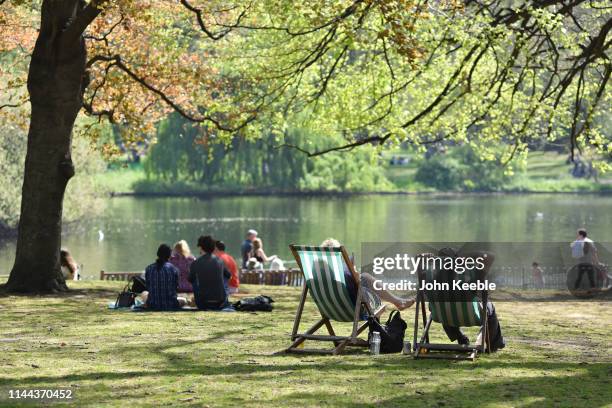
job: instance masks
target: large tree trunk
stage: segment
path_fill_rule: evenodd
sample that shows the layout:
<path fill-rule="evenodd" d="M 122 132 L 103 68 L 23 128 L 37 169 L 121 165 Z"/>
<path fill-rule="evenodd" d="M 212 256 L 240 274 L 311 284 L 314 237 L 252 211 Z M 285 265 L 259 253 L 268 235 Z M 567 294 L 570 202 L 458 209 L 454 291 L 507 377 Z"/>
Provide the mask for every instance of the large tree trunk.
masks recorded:
<path fill-rule="evenodd" d="M 59 260 L 61 243 L 62 205 L 64 194 L 68 181 L 75 174 L 71 158 L 72 129 L 78 113 L 82 106 L 83 91 L 86 86 L 86 53 L 82 36 L 72 39 L 64 35 L 65 28 L 77 13 L 78 0 L 48 0 L 43 3 L 40 32 L 32 57 L 28 79 L 28 87 L 32 111 L 29 131 L 16 254 L 16 259 L 7 284 L 7 290 L 17 292 L 46 292 L 66 290 L 66 285 L 61 273 Z"/>

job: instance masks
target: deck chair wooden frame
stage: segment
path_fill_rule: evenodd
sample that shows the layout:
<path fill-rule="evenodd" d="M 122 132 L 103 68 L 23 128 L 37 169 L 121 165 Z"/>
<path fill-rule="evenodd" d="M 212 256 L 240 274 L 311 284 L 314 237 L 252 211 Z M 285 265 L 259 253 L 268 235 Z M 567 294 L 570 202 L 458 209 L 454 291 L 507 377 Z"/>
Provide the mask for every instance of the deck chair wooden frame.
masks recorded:
<path fill-rule="evenodd" d="M 433 321 L 433 312 L 430 310 L 428 314 L 427 302 L 425 291 L 423 287 L 424 276 L 418 274 L 418 288 L 415 309 L 414 334 L 413 341 L 413 357 L 416 359 L 436 359 L 469 360 L 474 361 L 480 353 L 490 353 L 490 336 L 488 332 L 488 314 L 486 306 L 488 299 L 488 292 L 484 289 L 480 294 L 481 296 L 479 304 L 480 314 L 480 333 L 482 334 L 473 345 L 462 345 L 450 343 L 430 343 L 429 338 L 429 334 Z M 419 315 L 422 315 L 423 331 L 419 341 Z"/>
<path fill-rule="evenodd" d="M 295 318 L 291 336 L 292 344 L 284 351 L 288 353 L 325 353 L 337 355 L 343 352 L 346 347 L 369 347 L 368 341 L 359 337 L 369 326 L 367 321 L 360 323 L 360 313 L 363 309 L 370 316 L 380 317 L 386 306 L 382 305 L 376 310 L 372 310 L 369 304 L 363 300 L 360 278 L 344 247 L 328 248 L 294 245 L 290 245 L 291 252 L 296 260 L 304 278 L 302 292 Z M 348 266 L 357 288 L 357 295 L 352 316 L 352 330 L 349 336 L 337 336 L 332 324 L 332 320 L 324 314 L 312 295 L 321 317 L 313 326 L 303 333 L 298 333 L 305 303 L 309 293 L 309 288 L 307 284 L 307 277 L 298 252 L 305 248 L 314 251 L 327 251 L 340 252 L 344 263 Z M 300 347 L 305 340 L 333 342 L 334 347 L 330 349 L 308 349 Z M 328 335 L 316 334 L 323 326 L 327 329 Z"/>

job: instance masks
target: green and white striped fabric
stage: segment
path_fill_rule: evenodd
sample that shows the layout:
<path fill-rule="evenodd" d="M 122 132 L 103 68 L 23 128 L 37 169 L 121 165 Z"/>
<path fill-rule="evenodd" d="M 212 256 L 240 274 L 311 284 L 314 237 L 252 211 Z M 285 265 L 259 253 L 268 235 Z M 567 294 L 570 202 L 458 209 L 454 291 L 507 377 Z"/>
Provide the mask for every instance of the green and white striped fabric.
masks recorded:
<path fill-rule="evenodd" d="M 316 305 L 323 316 L 336 321 L 346 322 L 353 321 L 355 305 L 350 296 L 345 279 L 344 270 L 344 261 L 342 255 L 341 248 L 328 248 L 304 246 L 291 246 L 298 254 L 306 284 Z"/>
<path fill-rule="evenodd" d="M 455 327 L 462 327 L 477 326 L 481 325 L 481 313 L 480 302 L 477 296 L 474 295 L 460 301 L 453 301 L 463 296 L 453 293 L 451 288 L 451 291 L 440 291 L 430 290 L 426 291 L 426 296 L 429 303 L 429 308 L 432 316 L 432 320 L 445 325 Z M 434 272 L 426 271 L 426 281 L 433 282 L 434 278 Z M 439 282 L 448 280 L 437 279 Z M 458 275 L 453 274 L 456 280 Z"/>

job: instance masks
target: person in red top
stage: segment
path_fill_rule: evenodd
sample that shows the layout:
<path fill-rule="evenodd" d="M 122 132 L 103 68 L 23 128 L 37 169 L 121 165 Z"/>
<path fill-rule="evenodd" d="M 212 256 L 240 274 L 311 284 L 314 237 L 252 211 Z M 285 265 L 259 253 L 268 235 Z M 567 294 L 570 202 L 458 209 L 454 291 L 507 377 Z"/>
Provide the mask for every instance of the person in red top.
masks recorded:
<path fill-rule="evenodd" d="M 223 261 L 226 267 L 231 273 L 231 277 L 228 283 L 228 290 L 229 294 L 233 294 L 238 292 L 239 284 L 239 279 L 237 263 L 235 261 L 233 257 L 225 252 L 226 247 L 223 241 L 216 241 L 216 249 L 214 254 Z"/>

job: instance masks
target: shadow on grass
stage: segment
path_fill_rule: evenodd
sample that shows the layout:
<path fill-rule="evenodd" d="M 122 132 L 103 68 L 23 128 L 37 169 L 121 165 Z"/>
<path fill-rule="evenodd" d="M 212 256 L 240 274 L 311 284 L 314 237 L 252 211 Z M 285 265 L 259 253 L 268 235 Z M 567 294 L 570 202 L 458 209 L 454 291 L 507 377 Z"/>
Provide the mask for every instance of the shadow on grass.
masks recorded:
<path fill-rule="evenodd" d="M 23 298 L 57 298 L 66 299 L 87 297 L 93 299 L 97 299 L 116 298 L 122 286 L 117 286 L 116 291 L 108 288 L 71 288 L 67 291 L 50 293 L 20 293 L 8 292 L 6 289 L 6 284 L 0 284 L 0 298 L 5 298 L 11 296 Z"/>
<path fill-rule="evenodd" d="M 149 345 L 144 347 L 140 344 L 122 346 L 120 350 L 112 350 L 113 355 L 119 357 L 123 355 L 128 362 L 131 358 L 130 354 L 137 352 L 145 359 L 147 355 L 166 357 L 161 369 L 149 368 L 141 370 L 99 372 L 50 376 L 32 376 L 18 379 L 0 378 L 0 386 L 21 385 L 34 385 L 50 382 L 68 382 L 105 379 L 119 380 L 135 377 L 150 377 L 195 374 L 203 376 L 250 374 L 251 373 L 269 373 L 285 371 L 315 370 L 321 373 L 322 379 L 331 374 L 351 371 L 358 372 L 364 369 L 364 364 L 369 364 L 369 359 L 366 354 L 361 353 L 364 358 L 355 358 L 307 355 L 285 354 L 274 355 L 260 354 L 242 354 L 235 358 L 243 360 L 250 357 L 260 359 L 251 363 L 240 362 L 230 358 L 224 363 L 198 360 L 197 351 L 193 361 L 185 358 L 185 347 L 192 345 L 203 344 L 213 339 L 220 340 L 229 335 L 242 335 L 244 330 L 233 330 L 214 335 L 204 340 L 174 342 L 169 344 Z M 493 356 L 486 356 L 474 363 L 442 360 L 414 360 L 410 357 L 399 354 L 390 359 L 376 361 L 375 367 L 386 375 L 395 374 L 403 377 L 410 376 L 416 370 L 429 371 L 429 374 L 446 374 L 450 371 L 459 373 L 467 371 L 478 370 L 483 372 L 482 382 L 487 384 L 488 373 L 501 373 L 509 369 L 536 370 L 552 375 L 551 382 L 556 375 L 586 370 L 594 378 L 601 377 L 602 381 L 609 382 L 609 377 L 612 373 L 612 366 L 607 362 L 588 363 L 560 361 L 546 362 L 539 361 L 527 362 L 517 356 L 503 356 L 505 359 L 497 359 Z M 178 349 L 176 353 L 167 351 L 171 349 Z"/>
<path fill-rule="evenodd" d="M 482 372 L 481 381 L 473 379 L 462 381 L 461 376 L 466 365 L 459 366 L 445 362 L 428 362 L 424 365 L 404 358 L 401 362 L 387 363 L 381 369 L 384 373 L 385 385 L 377 385 L 381 392 L 375 393 L 372 401 L 362 402 L 358 395 L 347 393 L 346 397 L 339 398 L 338 394 L 318 391 L 283 394 L 270 401 L 264 401 L 268 405 L 299 406 L 318 406 L 332 400 L 334 406 L 357 407 L 368 407 L 373 405 L 385 407 L 417 406 L 450 407 L 472 407 L 476 405 L 484 406 L 501 402 L 508 402 L 525 407 L 563 406 L 596 408 L 606 406 L 610 400 L 609 382 L 610 366 L 602 363 L 588 365 L 576 375 L 567 375 L 577 368 L 577 364 L 561 363 L 498 363 L 491 361 L 477 366 Z M 0 387 L 12 388 L 23 387 L 61 386 L 80 384 L 85 381 L 108 381 L 112 385 L 133 378 L 162 377 L 177 378 L 187 376 L 232 376 L 244 374 L 257 374 L 262 381 L 271 381 L 276 373 L 289 372 L 318 371 L 320 378 L 332 378 L 339 373 L 358 372 L 364 367 L 345 361 L 339 362 L 335 359 L 314 364 L 251 364 L 237 363 L 216 365 L 206 364 L 177 365 L 173 360 L 168 362 L 169 367 L 159 370 L 146 369 L 123 372 L 107 372 L 76 374 L 60 376 L 37 376 L 16 380 L 0 379 Z M 398 388 L 415 381 L 419 383 L 419 375 L 425 373 L 421 370 L 416 371 L 417 365 L 429 376 L 434 375 L 456 375 L 456 386 L 439 385 L 432 389 L 427 387 L 408 388 L 397 397 Z M 538 370 L 540 375 L 514 378 L 494 378 L 489 374 L 508 368 L 528 368 Z M 88 392 L 90 385 L 81 385 L 80 393 Z M 367 380 L 362 380 L 362 387 L 368 387 Z M 430 379 L 422 379 L 423 386 Z M 394 391 L 385 393 L 385 387 Z M 385 398 L 385 394 L 395 395 Z"/>
<path fill-rule="evenodd" d="M 279 404 L 291 406 L 317 406 L 333 399 L 335 407 L 363 408 L 372 406 L 383 407 L 449 407 L 453 408 L 483 406 L 496 406 L 501 403 L 505 406 L 520 406 L 524 408 L 557 407 L 581 407 L 596 408 L 609 406 L 611 395 L 606 386 L 607 382 L 603 379 L 597 382 L 593 382 L 593 372 L 589 371 L 583 374 L 550 379 L 545 375 L 534 377 L 500 381 L 488 380 L 484 374 L 481 382 L 462 382 L 459 378 L 455 387 L 438 387 L 431 391 L 416 391 L 389 398 L 377 398 L 370 402 L 355 402 L 354 396 L 348 395 L 342 400 L 338 400 L 337 395 L 319 392 L 313 393 L 301 392 L 283 396 L 276 401 L 272 401 L 270 405 Z M 399 383 L 395 383 L 389 387 L 403 386 Z"/>

